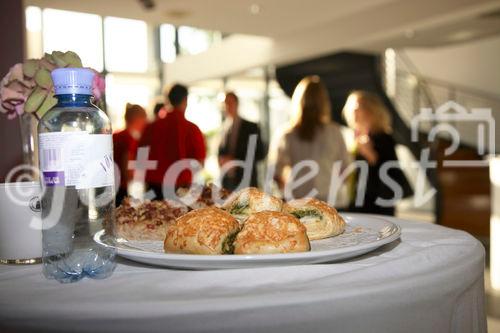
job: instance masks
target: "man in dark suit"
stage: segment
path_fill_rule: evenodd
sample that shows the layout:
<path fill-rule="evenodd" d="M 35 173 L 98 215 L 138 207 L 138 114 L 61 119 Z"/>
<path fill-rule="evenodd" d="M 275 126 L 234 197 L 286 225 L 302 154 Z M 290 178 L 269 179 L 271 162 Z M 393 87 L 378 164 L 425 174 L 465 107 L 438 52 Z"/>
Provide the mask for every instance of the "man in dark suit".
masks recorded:
<path fill-rule="evenodd" d="M 225 110 L 227 118 L 223 129 L 222 138 L 219 148 L 219 163 L 225 172 L 222 179 L 222 185 L 229 190 L 234 190 L 239 187 L 253 186 L 257 186 L 257 162 L 261 160 L 266 156 L 267 152 L 262 141 L 259 125 L 241 118 L 238 113 L 239 100 L 236 94 L 232 92 L 227 92 L 225 98 Z M 252 135 L 256 136 L 254 155 L 247 156 L 247 149 L 251 148 L 250 144 Z M 242 168 L 243 161 L 247 164 Z M 236 166 L 229 167 L 232 163 Z M 248 178 L 245 173 L 250 173 Z M 246 170 L 246 168 L 251 168 L 251 170 Z M 242 185 L 242 181 L 247 183 Z"/>

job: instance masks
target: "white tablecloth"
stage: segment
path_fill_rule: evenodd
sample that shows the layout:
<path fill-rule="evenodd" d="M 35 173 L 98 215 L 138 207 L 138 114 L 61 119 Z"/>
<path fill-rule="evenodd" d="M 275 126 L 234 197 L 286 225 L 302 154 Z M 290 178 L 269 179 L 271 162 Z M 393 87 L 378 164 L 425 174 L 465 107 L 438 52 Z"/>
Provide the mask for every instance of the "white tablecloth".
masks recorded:
<path fill-rule="evenodd" d="M 402 226 L 402 239 L 369 254 L 341 263 L 283 267 L 213 271 L 187 271 L 156 268 L 121 260 L 113 276 L 105 280 L 86 279 L 78 283 L 64 285 L 43 278 L 40 266 L 0 266 L 0 332 L 16 330 L 58 332 L 190 332 L 194 331 L 217 332 L 467 332 L 486 332 L 483 277 L 484 250 L 481 244 L 466 233 L 426 223 L 392 220 Z"/>

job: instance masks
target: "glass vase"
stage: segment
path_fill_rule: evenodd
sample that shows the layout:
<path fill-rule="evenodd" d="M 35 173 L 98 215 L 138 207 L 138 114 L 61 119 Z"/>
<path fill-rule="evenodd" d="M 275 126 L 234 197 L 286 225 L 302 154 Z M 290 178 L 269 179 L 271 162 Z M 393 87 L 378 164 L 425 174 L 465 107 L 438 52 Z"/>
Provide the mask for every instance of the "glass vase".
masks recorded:
<path fill-rule="evenodd" d="M 38 120 L 32 114 L 24 113 L 18 117 L 20 126 L 20 130 L 22 146 L 23 159 L 23 163 L 27 166 L 33 167 L 35 171 L 38 167 L 37 138 L 37 128 Z M 33 174 L 34 178 L 37 175 Z"/>

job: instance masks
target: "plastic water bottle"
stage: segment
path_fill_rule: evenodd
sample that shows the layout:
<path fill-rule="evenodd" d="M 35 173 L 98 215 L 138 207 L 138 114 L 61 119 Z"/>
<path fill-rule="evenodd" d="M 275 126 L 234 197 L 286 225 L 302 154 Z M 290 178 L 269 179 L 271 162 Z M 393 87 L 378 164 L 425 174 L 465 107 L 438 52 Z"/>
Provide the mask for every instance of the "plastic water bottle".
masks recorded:
<path fill-rule="evenodd" d="M 58 104 L 46 113 L 39 122 L 38 129 L 40 169 L 43 189 L 42 201 L 43 273 L 49 279 L 53 278 L 64 283 L 77 281 L 86 276 L 98 279 L 105 278 L 111 275 L 116 265 L 114 248 L 99 246 L 93 239 L 95 233 L 103 228 L 103 224 L 114 219 L 114 164 L 112 158 L 112 133 L 109 119 L 104 112 L 92 104 L 92 84 L 94 72 L 88 69 L 76 68 L 63 68 L 52 71 L 52 77 Z"/>

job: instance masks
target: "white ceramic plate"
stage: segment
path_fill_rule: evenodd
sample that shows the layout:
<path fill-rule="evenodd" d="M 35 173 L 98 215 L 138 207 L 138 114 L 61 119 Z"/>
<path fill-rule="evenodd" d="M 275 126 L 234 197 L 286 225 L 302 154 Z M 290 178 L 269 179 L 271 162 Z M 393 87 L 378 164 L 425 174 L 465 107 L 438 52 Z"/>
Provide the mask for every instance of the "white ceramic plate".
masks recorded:
<path fill-rule="evenodd" d="M 105 246 L 115 246 L 118 255 L 134 261 L 158 266 L 188 269 L 225 269 L 270 266 L 277 266 L 309 264 L 332 262 L 354 257 L 371 251 L 381 246 L 389 243 L 399 238 L 401 231 L 399 226 L 380 217 L 357 214 L 342 214 L 347 224 L 346 230 L 342 235 L 317 241 L 311 241 L 311 251 L 299 253 L 260 255 L 196 255 L 163 253 L 163 242 L 157 241 L 129 241 L 121 239 L 117 240 L 115 245 L 110 245 L 101 231 L 95 235 L 94 240 L 98 243 Z"/>

